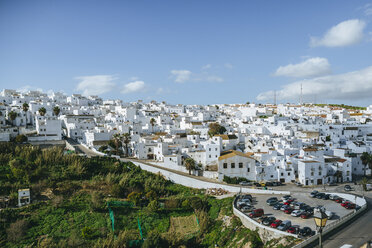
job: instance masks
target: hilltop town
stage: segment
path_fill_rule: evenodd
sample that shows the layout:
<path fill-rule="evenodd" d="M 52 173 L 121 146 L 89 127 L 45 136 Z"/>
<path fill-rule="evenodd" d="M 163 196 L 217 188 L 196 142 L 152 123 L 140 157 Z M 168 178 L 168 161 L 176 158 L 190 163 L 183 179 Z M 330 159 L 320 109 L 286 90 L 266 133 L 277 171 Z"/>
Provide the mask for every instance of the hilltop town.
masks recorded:
<path fill-rule="evenodd" d="M 0 141 L 14 140 L 36 144 L 73 140 L 101 155 L 120 155 L 150 162 L 155 165 L 219 181 L 227 181 L 235 178 L 241 181 L 296 183 L 300 185 L 317 185 L 346 182 L 351 182 L 359 176 L 370 175 L 371 170 L 362 154 L 371 153 L 372 141 L 372 105 L 366 108 L 357 108 L 343 105 L 289 104 L 256 104 L 252 103 L 240 104 L 186 105 L 152 101 L 147 103 L 140 100 L 136 102 L 124 102 L 120 100 L 105 100 L 97 96 L 67 95 L 60 93 L 47 94 L 37 91 L 30 91 L 23 93 L 4 88 L 0 95 Z"/>

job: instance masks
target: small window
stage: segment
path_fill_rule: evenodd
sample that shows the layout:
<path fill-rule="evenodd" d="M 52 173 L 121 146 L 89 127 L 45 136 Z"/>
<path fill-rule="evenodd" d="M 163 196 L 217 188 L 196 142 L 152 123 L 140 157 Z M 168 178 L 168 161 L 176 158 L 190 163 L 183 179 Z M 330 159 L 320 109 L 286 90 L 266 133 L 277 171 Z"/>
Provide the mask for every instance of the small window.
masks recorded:
<path fill-rule="evenodd" d="M 223 168 L 226 169 L 227 169 L 227 163 L 223 163 Z"/>
<path fill-rule="evenodd" d="M 231 168 L 235 168 L 235 163 L 231 163 Z"/>
<path fill-rule="evenodd" d="M 285 174 L 281 173 L 281 177 L 282 176 Z"/>
<path fill-rule="evenodd" d="M 239 163 L 239 168 L 243 168 L 243 163 Z"/>
<path fill-rule="evenodd" d="M 247 171 L 248 172 L 250 172 L 250 168 L 248 166 Z"/>

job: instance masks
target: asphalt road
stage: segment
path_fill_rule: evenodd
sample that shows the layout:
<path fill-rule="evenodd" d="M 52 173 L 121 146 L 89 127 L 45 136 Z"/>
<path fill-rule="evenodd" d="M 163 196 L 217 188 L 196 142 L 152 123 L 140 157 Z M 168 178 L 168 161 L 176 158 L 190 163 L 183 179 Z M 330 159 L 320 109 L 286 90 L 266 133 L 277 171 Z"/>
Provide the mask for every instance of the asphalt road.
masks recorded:
<path fill-rule="evenodd" d="M 360 216 L 352 222 L 345 226 L 337 232 L 327 238 L 324 242 L 324 248 L 337 248 L 342 246 L 346 244 L 352 245 L 354 247 L 358 247 L 358 248 L 364 244 L 368 241 L 372 239 L 372 212 L 370 208 L 372 205 L 372 199 L 369 195 L 366 199 L 368 203 L 369 209 L 364 214 Z"/>

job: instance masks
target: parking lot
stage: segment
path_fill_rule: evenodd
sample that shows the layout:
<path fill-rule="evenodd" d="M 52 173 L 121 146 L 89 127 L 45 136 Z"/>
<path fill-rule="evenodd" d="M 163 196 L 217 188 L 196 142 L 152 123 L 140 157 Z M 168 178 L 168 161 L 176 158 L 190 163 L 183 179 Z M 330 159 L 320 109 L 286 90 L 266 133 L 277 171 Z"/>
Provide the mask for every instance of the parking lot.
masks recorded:
<path fill-rule="evenodd" d="M 302 228 L 306 226 L 311 228 L 312 230 L 316 230 L 315 222 L 312 215 L 309 219 L 303 219 L 300 217 L 295 217 L 285 213 L 280 210 L 274 210 L 273 206 L 269 206 L 266 202 L 270 197 L 276 197 L 281 200 L 282 195 L 262 195 L 254 194 L 253 197 L 253 207 L 256 209 L 263 208 L 265 216 L 273 216 L 277 219 L 283 220 L 289 220 L 292 222 L 292 226 L 297 225 Z M 311 198 L 309 193 L 292 193 L 291 195 L 295 200 L 295 201 L 304 203 L 312 207 L 315 207 L 320 205 L 325 207 L 327 211 L 335 212 L 335 216 L 331 219 L 327 221 L 327 224 L 332 223 L 332 222 L 349 213 L 354 210 L 347 210 L 339 204 L 331 200 L 326 200 L 314 198 Z"/>

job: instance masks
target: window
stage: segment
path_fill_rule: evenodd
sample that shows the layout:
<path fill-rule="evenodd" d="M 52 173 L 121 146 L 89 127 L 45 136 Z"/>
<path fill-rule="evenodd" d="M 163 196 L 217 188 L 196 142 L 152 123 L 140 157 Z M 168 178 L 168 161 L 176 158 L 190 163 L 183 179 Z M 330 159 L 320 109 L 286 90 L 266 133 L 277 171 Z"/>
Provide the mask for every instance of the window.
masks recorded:
<path fill-rule="evenodd" d="M 243 163 L 239 163 L 239 168 L 243 168 Z"/>
<path fill-rule="evenodd" d="M 290 172 L 288 172 L 288 176 L 290 176 Z"/>
<path fill-rule="evenodd" d="M 250 168 L 248 166 L 247 171 L 248 172 L 250 172 Z"/>
<path fill-rule="evenodd" d="M 281 173 L 281 177 L 282 176 L 285 174 Z"/>
<path fill-rule="evenodd" d="M 314 172 L 311 172 L 311 176 L 314 176 Z"/>
<path fill-rule="evenodd" d="M 209 158 L 211 158 L 211 155 L 209 155 Z"/>
<path fill-rule="evenodd" d="M 322 175 L 321 171 L 319 171 L 319 175 Z"/>
<path fill-rule="evenodd" d="M 215 148 L 215 151 L 217 151 L 217 148 Z"/>
<path fill-rule="evenodd" d="M 271 175 L 271 178 L 273 178 L 273 175 Z"/>
<path fill-rule="evenodd" d="M 209 151 L 211 151 L 211 148 L 209 148 Z"/>
<path fill-rule="evenodd" d="M 223 168 L 226 169 L 227 169 L 227 163 L 223 163 Z"/>
<path fill-rule="evenodd" d="M 231 163 L 231 168 L 235 168 L 235 163 Z"/>

